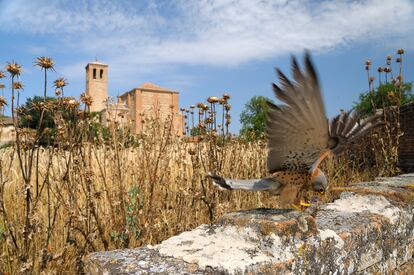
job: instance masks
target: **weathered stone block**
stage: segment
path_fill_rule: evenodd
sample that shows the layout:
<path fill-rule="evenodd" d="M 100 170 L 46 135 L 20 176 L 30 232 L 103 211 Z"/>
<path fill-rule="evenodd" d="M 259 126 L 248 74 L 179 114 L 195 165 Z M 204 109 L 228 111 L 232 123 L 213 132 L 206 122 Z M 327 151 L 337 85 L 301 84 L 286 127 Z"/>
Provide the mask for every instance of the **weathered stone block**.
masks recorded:
<path fill-rule="evenodd" d="M 150 273 L 163 274 L 300 274 L 321 274 L 386 273 L 413 271 L 414 233 L 414 173 L 391 178 L 379 178 L 374 182 L 362 183 L 351 187 L 339 194 L 339 198 L 332 203 L 312 207 L 303 212 L 279 209 L 259 209 L 230 213 L 224 216 L 213 225 L 202 225 L 192 230 L 166 240 L 157 246 L 134 249 L 92 253 L 87 260 L 87 266 L 90 274 L 146 274 Z"/>

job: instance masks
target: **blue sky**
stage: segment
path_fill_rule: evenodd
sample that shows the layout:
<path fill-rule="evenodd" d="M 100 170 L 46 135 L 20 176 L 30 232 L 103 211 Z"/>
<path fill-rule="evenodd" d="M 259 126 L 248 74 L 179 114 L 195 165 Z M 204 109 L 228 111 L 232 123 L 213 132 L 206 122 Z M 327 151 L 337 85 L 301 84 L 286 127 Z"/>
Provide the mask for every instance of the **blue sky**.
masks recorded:
<path fill-rule="evenodd" d="M 237 132 L 240 127 L 238 117 L 245 103 L 254 95 L 273 97 L 270 82 L 277 81 L 274 72 L 276 66 L 289 73 L 290 54 L 302 55 L 305 48 L 311 50 L 321 80 L 328 116 L 332 117 L 341 109 L 349 109 L 358 98 L 358 94 L 367 89 L 366 73 L 363 64 L 367 58 L 372 59 L 374 69 L 380 65 L 385 65 L 385 56 L 396 52 L 399 47 L 406 50 L 404 67 L 406 80 L 413 80 L 414 66 L 414 0 L 366 0 L 352 1 L 268 0 L 255 1 L 251 0 L 147 1 L 103 1 L 61 0 L 51 1 L 35 0 L 0 0 L 0 68 L 13 59 L 23 65 L 22 81 L 25 85 L 23 98 L 42 93 L 42 75 L 39 69 L 32 64 L 37 56 L 50 56 L 56 61 L 56 72 L 50 74 L 51 81 L 60 76 L 67 78 L 70 84 L 65 90 L 65 94 L 78 97 L 85 88 L 84 66 L 90 61 L 97 59 L 109 65 L 109 94 L 115 96 L 149 81 L 180 92 L 180 105 L 184 107 L 206 99 L 210 95 L 220 95 L 225 91 L 232 95 L 233 132 Z M 50 82 L 50 95 L 54 91 Z M 5 89 L 6 96 L 11 92 Z"/>

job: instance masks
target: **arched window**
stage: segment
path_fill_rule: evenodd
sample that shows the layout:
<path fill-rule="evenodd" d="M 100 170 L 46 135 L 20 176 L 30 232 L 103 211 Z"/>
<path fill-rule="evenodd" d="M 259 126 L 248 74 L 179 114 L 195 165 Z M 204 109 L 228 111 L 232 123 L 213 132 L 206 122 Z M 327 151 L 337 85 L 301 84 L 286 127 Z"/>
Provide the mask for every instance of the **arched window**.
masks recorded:
<path fill-rule="evenodd" d="M 100 79 L 104 78 L 103 77 L 103 69 L 101 69 L 100 72 Z"/>
<path fill-rule="evenodd" d="M 93 79 L 96 79 L 96 68 L 94 68 L 93 71 Z"/>

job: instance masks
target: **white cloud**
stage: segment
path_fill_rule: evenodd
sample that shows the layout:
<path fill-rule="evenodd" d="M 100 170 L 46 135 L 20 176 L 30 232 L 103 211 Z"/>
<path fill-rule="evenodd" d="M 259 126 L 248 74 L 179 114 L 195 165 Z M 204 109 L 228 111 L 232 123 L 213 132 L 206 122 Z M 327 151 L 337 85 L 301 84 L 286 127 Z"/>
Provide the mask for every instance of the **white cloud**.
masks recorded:
<path fill-rule="evenodd" d="M 45 1 L 15 0 L 0 3 L 0 30 L 4 30 L 49 35 L 55 43 L 55 48 L 70 50 L 74 53 L 104 57 L 106 62 L 121 67 L 127 64 L 140 64 L 140 70 L 153 70 L 153 66 L 167 66 L 171 64 L 205 64 L 230 66 L 253 60 L 262 59 L 287 53 L 301 51 L 306 48 L 316 51 L 331 49 L 339 45 L 345 45 L 351 41 L 366 41 L 392 37 L 400 42 L 406 41 L 407 45 L 397 45 L 409 47 L 413 41 L 414 2 L 407 0 L 384 1 L 378 0 L 345 1 L 277 0 L 221 0 L 177 1 L 172 4 L 168 1 L 151 1 L 145 4 L 137 4 L 141 1 L 111 1 L 107 0 L 95 1 Z M 75 64 L 65 69 L 77 68 L 80 64 Z"/>

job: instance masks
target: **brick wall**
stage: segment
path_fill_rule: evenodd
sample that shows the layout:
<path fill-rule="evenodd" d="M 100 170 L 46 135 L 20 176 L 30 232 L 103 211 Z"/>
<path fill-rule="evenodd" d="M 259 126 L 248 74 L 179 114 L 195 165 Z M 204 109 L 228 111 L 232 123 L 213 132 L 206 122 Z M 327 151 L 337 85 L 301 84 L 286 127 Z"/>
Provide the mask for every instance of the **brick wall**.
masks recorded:
<path fill-rule="evenodd" d="M 399 152 L 399 167 L 405 172 L 414 172 L 414 102 L 413 102 L 400 107 L 400 118 L 401 128 L 404 134 L 400 137 Z"/>

